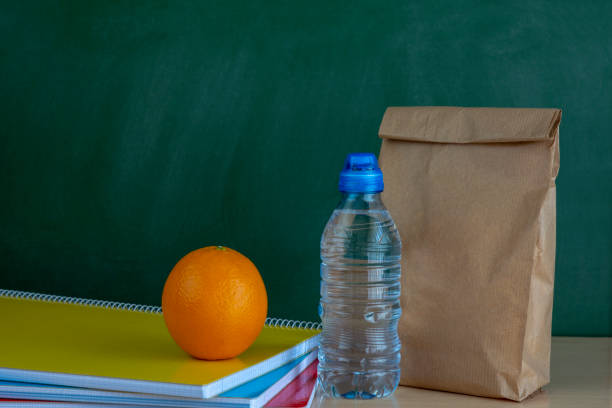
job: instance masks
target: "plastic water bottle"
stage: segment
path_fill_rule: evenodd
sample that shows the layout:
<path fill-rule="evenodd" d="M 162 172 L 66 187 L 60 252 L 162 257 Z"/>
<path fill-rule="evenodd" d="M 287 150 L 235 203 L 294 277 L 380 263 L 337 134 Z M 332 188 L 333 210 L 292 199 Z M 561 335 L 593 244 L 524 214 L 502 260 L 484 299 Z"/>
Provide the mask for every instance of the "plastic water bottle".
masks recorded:
<path fill-rule="evenodd" d="M 343 197 L 325 227 L 321 241 L 321 298 L 319 310 L 323 325 L 319 351 L 319 382 L 327 395 L 355 399 L 366 399 L 390 396 L 399 384 L 400 341 L 396 330 L 401 312 L 400 302 L 401 240 L 395 224 L 382 202 L 380 194 L 383 190 L 383 176 L 373 153 L 354 153 L 347 156 L 339 181 L 339 189 Z"/>

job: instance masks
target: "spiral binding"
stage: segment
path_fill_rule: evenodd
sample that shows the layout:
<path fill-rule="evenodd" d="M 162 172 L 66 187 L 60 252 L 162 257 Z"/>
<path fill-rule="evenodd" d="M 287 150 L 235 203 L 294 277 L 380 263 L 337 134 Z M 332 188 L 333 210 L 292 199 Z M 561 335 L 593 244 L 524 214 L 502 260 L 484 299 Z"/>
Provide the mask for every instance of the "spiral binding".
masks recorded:
<path fill-rule="evenodd" d="M 116 309 L 149 313 L 162 313 L 161 307 L 119 302 L 80 298 L 63 296 L 13 290 L 0 289 L 0 296 L 24 299 L 36 300 L 78 305 L 93 306 L 109 309 Z"/>
<path fill-rule="evenodd" d="M 310 329 L 319 330 L 322 328 L 322 324 L 317 322 L 313 322 L 292 320 L 285 319 L 273 318 L 267 317 L 265 323 L 267 325 L 273 327 L 287 328 Z"/>
<path fill-rule="evenodd" d="M 161 314 L 163 309 L 159 306 L 154 306 L 101 300 L 72 297 L 14 290 L 0 289 L 0 297 L 6 297 L 71 304 L 100 307 L 108 309 L 115 309 L 133 311 L 156 314 Z M 268 317 L 265 321 L 265 325 L 276 328 L 299 329 L 307 329 L 320 330 L 322 327 L 321 323 L 315 322 L 301 321 Z"/>

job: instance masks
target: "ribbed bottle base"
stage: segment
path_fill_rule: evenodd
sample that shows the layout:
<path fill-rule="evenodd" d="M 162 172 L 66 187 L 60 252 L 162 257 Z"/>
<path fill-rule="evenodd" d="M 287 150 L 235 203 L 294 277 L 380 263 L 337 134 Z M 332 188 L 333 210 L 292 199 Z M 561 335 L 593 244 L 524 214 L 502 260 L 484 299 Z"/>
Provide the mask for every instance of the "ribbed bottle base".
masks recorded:
<path fill-rule="evenodd" d="M 395 370 L 368 372 L 349 372 L 329 370 L 320 370 L 318 374 L 319 385 L 327 396 L 350 399 L 363 399 L 382 398 L 390 396 L 398 386 L 400 377 L 400 370 Z"/>

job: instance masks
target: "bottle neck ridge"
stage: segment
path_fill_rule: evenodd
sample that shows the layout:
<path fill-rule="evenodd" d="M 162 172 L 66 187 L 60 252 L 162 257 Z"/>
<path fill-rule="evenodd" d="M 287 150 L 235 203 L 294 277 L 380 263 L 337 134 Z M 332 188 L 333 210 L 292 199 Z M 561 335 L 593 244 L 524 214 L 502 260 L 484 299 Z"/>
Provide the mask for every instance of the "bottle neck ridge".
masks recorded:
<path fill-rule="evenodd" d="M 336 209 L 348 209 L 365 210 L 386 209 L 382 201 L 380 193 L 363 193 L 343 192 L 341 200 Z"/>

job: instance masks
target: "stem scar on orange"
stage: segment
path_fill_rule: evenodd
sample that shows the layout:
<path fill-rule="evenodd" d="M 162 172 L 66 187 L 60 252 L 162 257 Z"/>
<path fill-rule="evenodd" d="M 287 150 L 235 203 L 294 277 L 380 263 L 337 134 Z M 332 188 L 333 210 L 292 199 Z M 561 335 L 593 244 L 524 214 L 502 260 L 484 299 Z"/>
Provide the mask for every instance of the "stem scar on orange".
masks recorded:
<path fill-rule="evenodd" d="M 173 339 L 184 351 L 199 359 L 214 360 L 232 358 L 244 352 L 255 340 L 263 328 L 267 314 L 267 294 L 262 278 L 254 264 L 247 257 L 232 249 L 221 246 L 210 246 L 189 252 L 175 265 L 167 279 L 162 293 L 162 307 L 164 320 Z"/>

